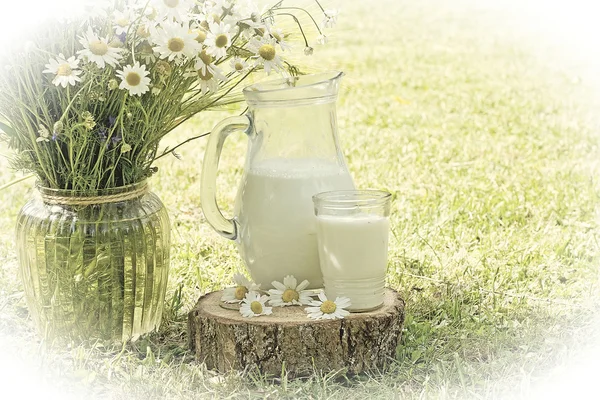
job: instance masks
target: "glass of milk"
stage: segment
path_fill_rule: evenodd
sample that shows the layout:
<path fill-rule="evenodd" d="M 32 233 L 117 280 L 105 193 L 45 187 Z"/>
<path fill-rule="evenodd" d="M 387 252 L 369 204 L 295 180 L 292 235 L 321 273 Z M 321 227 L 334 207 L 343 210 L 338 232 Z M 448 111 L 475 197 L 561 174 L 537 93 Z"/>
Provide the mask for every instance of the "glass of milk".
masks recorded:
<path fill-rule="evenodd" d="M 312 197 L 316 216 L 318 251 L 321 270 L 323 277 L 325 293 L 329 299 L 341 296 L 348 297 L 352 304 L 348 311 L 358 312 L 374 310 L 383 304 L 390 224 L 389 219 L 391 203 L 391 194 L 385 191 L 375 190 L 341 190 L 320 193 Z"/>

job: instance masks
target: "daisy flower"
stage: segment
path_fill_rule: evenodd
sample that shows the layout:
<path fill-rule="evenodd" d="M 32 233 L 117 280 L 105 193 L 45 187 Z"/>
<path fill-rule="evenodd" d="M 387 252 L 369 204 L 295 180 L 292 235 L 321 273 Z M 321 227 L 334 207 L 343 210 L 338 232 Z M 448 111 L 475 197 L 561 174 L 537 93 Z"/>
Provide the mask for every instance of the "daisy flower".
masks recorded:
<path fill-rule="evenodd" d="M 180 22 L 189 21 L 188 11 L 193 7 L 195 2 L 192 0 L 154 0 L 152 5 L 155 7 L 158 14 L 169 21 L 173 19 Z"/>
<path fill-rule="evenodd" d="M 228 288 L 224 290 L 221 300 L 227 303 L 240 303 L 245 297 L 249 292 L 256 291 L 260 289 L 260 284 L 256 284 L 248 279 L 242 274 L 235 274 L 234 277 L 235 287 Z"/>
<path fill-rule="evenodd" d="M 196 35 L 195 39 L 199 44 L 203 44 L 207 37 L 207 32 L 201 27 L 193 27 L 189 29 L 189 32 L 194 34 L 195 35 Z"/>
<path fill-rule="evenodd" d="M 248 43 L 248 49 L 254 52 L 256 61 L 255 65 L 258 66 L 262 65 L 266 73 L 269 74 L 273 70 L 277 71 L 283 69 L 281 59 L 277 53 L 275 40 L 263 37 L 260 41 L 254 38 Z"/>
<path fill-rule="evenodd" d="M 230 65 L 233 70 L 238 73 L 241 74 L 245 73 L 248 69 L 248 63 L 243 59 L 239 57 L 235 57 L 230 61 Z"/>
<path fill-rule="evenodd" d="M 262 296 L 258 293 L 253 291 L 246 294 L 243 300 L 239 310 L 242 316 L 250 318 L 259 316 L 264 315 L 268 315 L 272 314 L 272 307 L 266 307 L 266 301 L 268 300 L 268 296 L 264 295 Z"/>
<path fill-rule="evenodd" d="M 299 284 L 297 284 L 297 280 L 293 275 L 289 275 L 283 278 L 283 283 L 277 281 L 273 281 L 272 284 L 275 288 L 269 290 L 270 295 L 269 302 L 272 305 L 277 307 L 281 306 L 296 305 L 308 305 L 312 302 L 310 291 L 303 290 L 310 284 L 306 279 Z"/>
<path fill-rule="evenodd" d="M 74 85 L 81 80 L 80 76 L 81 71 L 77 69 L 80 61 L 73 56 L 67 59 L 64 56 L 61 52 L 56 59 L 50 59 L 48 64 L 45 65 L 46 69 L 42 73 L 56 74 L 52 82 L 52 83 L 57 86 L 67 87 L 67 85 Z"/>
<path fill-rule="evenodd" d="M 187 58 L 192 59 L 197 55 L 200 49 L 200 44 L 195 40 L 197 35 L 189 31 L 187 27 L 182 26 L 181 24 L 172 23 L 170 24 L 164 24 L 162 29 L 157 30 L 153 38 L 154 43 L 157 45 L 154 49 L 160 56 L 160 58 L 166 58 L 170 61 L 177 60 L 177 62 L 182 62 Z"/>
<path fill-rule="evenodd" d="M 216 65 L 214 63 L 214 57 L 208 54 L 207 53 L 206 49 L 201 51 L 196 60 L 196 63 L 194 67 L 196 71 L 200 71 L 204 74 L 206 74 L 217 69 Z"/>
<path fill-rule="evenodd" d="M 210 13 L 223 17 L 223 22 L 227 23 L 231 23 L 235 25 L 239 20 L 243 19 L 241 12 L 242 12 L 242 7 L 234 1 L 226 0 L 213 0 L 214 4 L 213 7 L 207 7 L 206 10 Z"/>
<path fill-rule="evenodd" d="M 202 93 L 205 96 L 208 92 L 215 93 L 219 90 L 219 85 L 222 80 L 222 76 L 218 70 L 212 71 L 206 71 L 206 73 L 203 73 L 202 70 L 198 70 L 197 74 L 200 80 L 200 84 Z"/>
<path fill-rule="evenodd" d="M 203 42 L 207 47 L 207 53 L 216 57 L 217 59 L 226 57 L 227 53 L 226 54 L 227 49 L 231 44 L 231 37 L 234 33 L 230 25 L 227 25 L 223 23 L 217 24 L 210 24 L 210 30 L 207 34 L 206 40 Z"/>
<path fill-rule="evenodd" d="M 347 297 L 337 297 L 334 301 L 328 300 L 323 291 L 318 294 L 319 300 L 312 300 L 309 307 L 305 308 L 309 318 L 316 319 L 342 319 L 351 313 L 343 308 L 350 307 L 351 303 Z"/>
<path fill-rule="evenodd" d="M 120 89 L 125 89 L 129 91 L 130 95 L 136 95 L 140 96 L 149 90 L 150 78 L 148 77 L 149 73 L 146 69 L 145 65 L 141 65 L 136 61 L 132 67 L 132 65 L 128 65 L 116 73 L 122 80 L 119 86 Z"/>
<path fill-rule="evenodd" d="M 324 28 L 333 28 L 337 22 L 337 18 L 339 14 L 339 11 L 335 9 L 327 9 L 323 11 L 324 13 L 324 18 L 321 23 L 321 27 Z"/>
<path fill-rule="evenodd" d="M 212 6 L 212 7 L 208 6 L 207 9 L 209 12 L 215 14 L 220 15 L 224 12 L 223 11 L 228 9 L 231 7 L 230 2 L 229 0 L 212 0 L 213 5 Z"/>
<path fill-rule="evenodd" d="M 285 36 L 282 30 L 273 26 L 270 26 L 268 23 L 266 26 L 266 30 L 263 36 L 265 36 L 273 38 L 276 42 L 280 46 L 282 51 L 288 50 L 291 49 L 291 45 L 285 41 Z"/>
<path fill-rule="evenodd" d="M 87 18 L 106 18 L 108 15 L 108 10 L 112 5 L 112 0 L 96 0 L 94 1 L 89 1 L 85 2 L 81 5 L 83 9 L 84 15 Z"/>
<path fill-rule="evenodd" d="M 113 19 L 115 31 L 116 35 L 125 35 L 129 28 L 132 19 L 128 11 L 122 12 L 115 9 Z"/>
<path fill-rule="evenodd" d="M 122 57 L 120 54 L 121 49 L 112 47 L 109 47 L 108 38 L 101 38 L 94 33 L 91 27 L 88 27 L 88 29 L 84 36 L 80 38 L 80 42 L 84 47 L 84 49 L 77 52 L 81 57 L 85 57 L 88 61 L 94 63 L 101 68 L 105 68 L 106 63 L 107 64 L 114 67 Z"/>

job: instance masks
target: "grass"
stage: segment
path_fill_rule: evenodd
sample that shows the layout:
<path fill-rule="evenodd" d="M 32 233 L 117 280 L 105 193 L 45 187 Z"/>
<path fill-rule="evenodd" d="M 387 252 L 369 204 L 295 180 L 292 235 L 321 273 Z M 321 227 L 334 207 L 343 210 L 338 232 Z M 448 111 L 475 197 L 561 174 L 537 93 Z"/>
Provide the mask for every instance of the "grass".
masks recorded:
<path fill-rule="evenodd" d="M 576 360 L 585 359 L 586 348 L 599 338 L 598 202 L 597 121 L 590 118 L 583 86 L 555 65 L 551 69 L 532 56 L 529 46 L 497 35 L 490 28 L 496 15 L 466 12 L 467 2 L 460 2 L 452 9 L 439 0 L 416 2 L 385 0 L 376 3 L 389 12 L 371 12 L 369 4 L 354 1 L 346 5 L 332 44 L 311 59 L 325 69 L 338 68 L 348 73 L 339 103 L 340 141 L 357 186 L 387 189 L 394 194 L 388 284 L 401 292 L 407 303 L 406 327 L 396 357 L 387 370 L 354 378 L 318 373 L 303 381 L 270 381 L 256 373 L 218 375 L 194 361 L 186 346 L 186 314 L 201 294 L 221 288 L 242 265 L 233 244 L 218 236 L 204 221 L 199 205 L 199 180 L 204 141 L 181 148 L 182 162 L 172 157 L 160 160 L 158 173 L 151 184 L 170 210 L 173 227 L 172 265 L 165 322 L 159 332 L 121 349 L 92 342 L 68 348 L 50 348 L 35 338 L 21 291 L 12 234 L 16 213 L 31 189 L 30 180 L 0 192 L 0 354 L 12 363 L 8 376 L 18 377 L 18 366 L 23 364 L 29 383 L 40 382 L 53 390 L 78 396 L 138 399 L 153 398 L 463 398 L 531 397 L 538 385 L 556 378 Z M 230 212 L 242 169 L 245 139 L 239 135 L 227 141 L 218 182 L 221 207 Z M 211 128 L 226 112 L 202 114 L 171 136 L 165 146 Z M 18 177 L 0 160 L 0 185 Z"/>

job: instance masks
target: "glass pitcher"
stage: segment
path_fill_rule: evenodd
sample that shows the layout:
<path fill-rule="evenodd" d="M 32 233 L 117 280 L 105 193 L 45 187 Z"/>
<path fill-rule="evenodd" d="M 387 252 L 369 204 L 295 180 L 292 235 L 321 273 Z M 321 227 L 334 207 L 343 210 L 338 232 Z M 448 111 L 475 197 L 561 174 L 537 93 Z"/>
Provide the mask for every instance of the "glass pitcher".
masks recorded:
<path fill-rule="evenodd" d="M 340 71 L 319 74 L 287 78 L 255 84 L 242 90 L 249 108 L 245 115 L 228 118 L 214 128 L 209 138 L 203 163 L 201 187 L 201 203 L 206 219 L 220 235 L 237 242 L 239 252 L 253 279 L 263 290 L 272 287 L 271 282 L 276 280 L 281 282 L 286 275 L 294 275 L 300 283 L 305 279 L 310 282 L 309 288 L 319 288 L 324 285 L 319 264 L 316 234 L 316 223 L 313 210 L 312 196 L 320 192 L 335 190 L 355 189 L 338 142 L 337 132 L 336 103 L 340 80 L 343 75 Z M 243 176 L 238 190 L 232 219 L 225 218 L 216 203 L 216 177 L 219 160 L 225 139 L 234 131 L 243 131 L 249 139 Z"/>

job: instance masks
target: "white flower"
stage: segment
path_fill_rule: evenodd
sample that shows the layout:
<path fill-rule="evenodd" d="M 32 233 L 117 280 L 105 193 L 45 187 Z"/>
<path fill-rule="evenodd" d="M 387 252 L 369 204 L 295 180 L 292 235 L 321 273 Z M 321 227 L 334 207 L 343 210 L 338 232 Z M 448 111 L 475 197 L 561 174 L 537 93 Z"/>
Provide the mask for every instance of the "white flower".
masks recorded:
<path fill-rule="evenodd" d="M 197 58 L 192 74 L 197 72 L 205 75 L 209 72 L 214 72 L 218 75 L 219 79 L 224 80 L 226 79 L 221 73 L 218 67 L 214 63 L 214 57 L 206 53 L 206 48 L 200 52 Z"/>
<path fill-rule="evenodd" d="M 207 37 L 207 33 L 205 29 L 200 26 L 193 25 L 195 26 L 190 27 L 189 32 L 194 34 L 196 35 L 195 39 L 199 44 L 203 44 Z"/>
<path fill-rule="evenodd" d="M 81 57 L 85 57 L 89 61 L 94 63 L 101 68 L 105 68 L 106 63 L 107 64 L 114 67 L 122 57 L 120 54 L 121 49 L 109 46 L 108 38 L 101 38 L 95 34 L 94 34 L 90 26 L 83 37 L 80 37 L 80 42 L 84 47 L 84 49 L 77 52 Z"/>
<path fill-rule="evenodd" d="M 258 285 L 251 281 L 241 274 L 235 274 L 234 277 L 235 287 L 228 288 L 224 290 L 221 300 L 227 303 L 240 303 L 245 297 L 249 292 L 256 291 L 260 289 L 260 284 Z"/>
<path fill-rule="evenodd" d="M 256 292 L 252 291 L 247 293 L 244 298 L 239 310 L 242 316 L 251 318 L 256 317 L 262 315 L 268 315 L 272 314 L 272 307 L 266 307 L 266 301 L 268 300 L 268 296 L 264 295 L 262 296 Z"/>
<path fill-rule="evenodd" d="M 216 57 L 217 59 L 226 57 L 227 53 L 227 49 L 231 44 L 231 37 L 234 33 L 231 28 L 231 26 L 223 23 L 218 24 L 210 24 L 210 30 L 207 34 L 206 40 L 203 42 L 207 47 L 207 53 Z"/>
<path fill-rule="evenodd" d="M 83 9 L 84 17 L 89 18 L 106 18 L 108 15 L 108 10 L 113 4 L 111 0 L 95 0 L 91 1 L 89 0 L 82 3 L 81 6 Z"/>
<path fill-rule="evenodd" d="M 81 80 L 80 76 L 81 71 L 77 69 L 80 61 L 73 56 L 66 60 L 62 53 L 55 59 L 50 59 L 48 64 L 45 65 L 46 69 L 42 72 L 56 75 L 52 81 L 53 85 L 65 87 L 68 85 L 74 85 Z"/>
<path fill-rule="evenodd" d="M 337 22 L 337 18 L 339 14 L 339 11 L 335 9 L 327 9 L 323 11 L 324 13 L 324 18 L 321 23 L 321 27 L 324 28 L 330 28 L 334 27 Z"/>
<path fill-rule="evenodd" d="M 126 34 L 132 21 L 132 17 L 128 11 L 122 12 L 115 9 L 113 17 L 114 26 L 116 35 Z"/>
<path fill-rule="evenodd" d="M 270 26 L 268 23 L 266 26 L 266 30 L 263 36 L 265 36 L 273 38 L 283 51 L 291 49 L 291 45 L 285 41 L 285 36 L 282 30 L 273 26 Z"/>
<path fill-rule="evenodd" d="M 153 49 L 160 54 L 160 58 L 166 58 L 170 61 L 176 60 L 181 63 L 187 58 L 192 59 L 197 55 L 200 50 L 200 44 L 195 40 L 197 35 L 181 24 L 172 23 L 163 25 L 162 29 L 158 29 L 152 40 L 158 45 Z"/>
<path fill-rule="evenodd" d="M 192 8 L 194 4 L 194 0 L 154 0 L 152 5 L 155 7 L 159 15 L 163 18 L 166 18 L 169 22 L 173 19 L 182 22 L 189 21 L 188 13 Z"/>
<path fill-rule="evenodd" d="M 215 14 L 220 15 L 222 14 L 224 10 L 229 9 L 231 5 L 229 0 L 212 0 L 213 4 L 211 8 L 205 1 L 205 3 L 207 6 L 207 10 L 211 13 Z"/>
<path fill-rule="evenodd" d="M 318 44 L 323 45 L 327 44 L 328 40 L 327 36 L 326 36 L 322 34 L 318 36 L 317 39 L 316 38 Z"/>
<path fill-rule="evenodd" d="M 254 52 L 256 61 L 255 65 L 257 66 L 262 65 L 268 75 L 273 70 L 277 71 L 283 69 L 281 59 L 277 53 L 275 40 L 263 37 L 260 41 L 254 38 L 248 43 L 248 49 Z"/>
<path fill-rule="evenodd" d="M 206 95 L 208 92 L 215 93 L 219 90 L 219 86 L 222 79 L 222 75 L 219 70 L 208 71 L 205 73 L 198 69 L 197 74 L 199 78 L 201 90 L 203 95 Z"/>
<path fill-rule="evenodd" d="M 235 57 L 231 59 L 230 64 L 231 68 L 236 72 L 240 74 L 241 74 L 245 73 L 248 69 L 248 64 L 246 61 L 239 57 Z"/>
<path fill-rule="evenodd" d="M 230 0 L 213 0 L 213 4 L 212 8 L 206 1 L 205 4 L 205 10 L 206 14 L 218 16 L 220 20 L 222 17 L 222 22 L 229 23 L 234 25 L 240 20 L 245 18 L 241 15 L 243 10 L 241 6 L 234 1 Z"/>
<path fill-rule="evenodd" d="M 323 291 L 318 294 L 319 300 L 314 300 L 310 302 L 311 307 L 305 308 L 309 318 L 316 319 L 335 319 L 337 318 L 342 319 L 350 314 L 350 312 L 344 309 L 351 305 L 350 300 L 346 297 L 337 297 L 334 301 L 328 300 Z"/>
<path fill-rule="evenodd" d="M 149 73 L 146 69 L 145 65 L 141 65 L 136 61 L 133 66 L 128 65 L 121 71 L 117 71 L 117 76 L 122 79 L 119 88 L 128 90 L 131 95 L 136 95 L 140 96 L 149 90 L 150 78 L 148 77 Z"/>
<path fill-rule="evenodd" d="M 273 281 L 272 284 L 275 288 L 269 290 L 270 295 L 269 302 L 271 305 L 276 306 L 301 305 L 302 304 L 307 305 L 311 303 L 311 294 L 309 291 L 303 290 L 310 284 L 306 279 L 298 285 L 295 276 L 289 275 L 283 278 L 283 284 L 277 281 Z"/>

